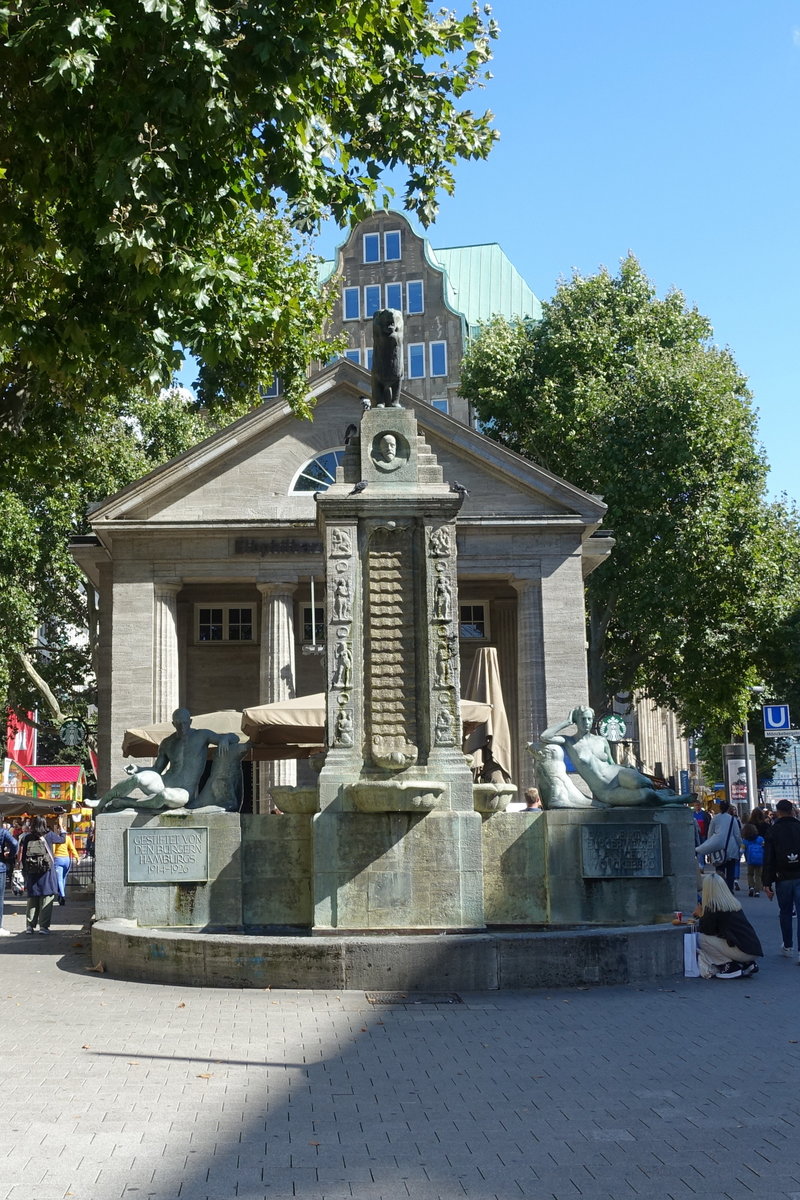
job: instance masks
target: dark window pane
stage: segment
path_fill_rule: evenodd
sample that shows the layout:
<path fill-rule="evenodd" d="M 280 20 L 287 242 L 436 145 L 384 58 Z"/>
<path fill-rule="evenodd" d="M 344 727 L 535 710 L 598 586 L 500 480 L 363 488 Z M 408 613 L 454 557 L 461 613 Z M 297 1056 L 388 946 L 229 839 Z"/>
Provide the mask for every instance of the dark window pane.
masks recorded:
<path fill-rule="evenodd" d="M 223 641 L 223 608 L 200 608 L 198 619 L 198 636 L 200 641 Z"/>
<path fill-rule="evenodd" d="M 485 609 L 483 605 L 460 605 L 460 637 L 464 639 L 485 639 Z"/>
<path fill-rule="evenodd" d="M 315 607 L 314 612 L 314 640 L 318 643 L 322 643 L 324 636 L 324 615 L 322 607 Z M 310 606 L 303 609 L 304 618 L 303 625 L 303 641 L 307 643 L 312 643 L 312 619 L 311 615 L 312 611 Z"/>

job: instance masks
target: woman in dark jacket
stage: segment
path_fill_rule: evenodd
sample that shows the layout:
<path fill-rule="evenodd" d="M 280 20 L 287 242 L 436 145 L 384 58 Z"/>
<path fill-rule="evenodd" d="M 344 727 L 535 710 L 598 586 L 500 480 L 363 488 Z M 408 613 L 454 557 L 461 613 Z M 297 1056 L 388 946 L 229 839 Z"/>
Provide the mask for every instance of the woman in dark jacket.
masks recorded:
<path fill-rule="evenodd" d="M 715 873 L 704 876 L 701 903 L 693 914 L 698 918 L 698 963 L 702 977 L 730 979 L 754 974 L 759 970 L 754 958 L 763 956 L 763 950 L 757 934 L 744 914 L 740 903 L 729 890 L 722 876 Z"/>
<path fill-rule="evenodd" d="M 30 831 L 20 839 L 18 858 L 25 880 L 28 898 L 26 912 L 26 934 L 36 933 L 37 921 L 41 934 L 49 934 L 54 900 L 58 892 L 58 880 L 54 862 L 53 847 L 65 843 L 65 836 L 61 830 L 51 831 L 45 819 L 38 817 L 33 819 Z M 44 857 L 39 852 L 39 847 L 44 844 Z"/>

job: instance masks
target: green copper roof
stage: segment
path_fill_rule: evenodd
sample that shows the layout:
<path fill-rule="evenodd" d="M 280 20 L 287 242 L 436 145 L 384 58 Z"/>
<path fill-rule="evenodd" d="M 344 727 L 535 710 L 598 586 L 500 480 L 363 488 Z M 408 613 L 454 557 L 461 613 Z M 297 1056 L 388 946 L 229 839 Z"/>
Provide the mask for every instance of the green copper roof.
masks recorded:
<path fill-rule="evenodd" d="M 541 303 L 497 243 L 445 248 L 431 251 L 432 256 L 446 272 L 456 307 L 465 314 L 471 330 L 497 313 L 506 317 L 530 317 L 536 319 L 541 317 Z"/>
<path fill-rule="evenodd" d="M 475 333 L 480 322 L 487 321 L 495 314 L 507 317 L 530 317 L 536 319 L 541 317 L 541 303 L 498 244 L 493 243 L 435 249 L 425 240 L 427 257 L 433 266 L 441 268 L 445 275 L 445 295 L 448 303 L 457 311 L 464 314 L 471 334 Z M 318 277 L 321 285 L 330 278 L 335 268 L 334 259 L 320 262 Z"/>

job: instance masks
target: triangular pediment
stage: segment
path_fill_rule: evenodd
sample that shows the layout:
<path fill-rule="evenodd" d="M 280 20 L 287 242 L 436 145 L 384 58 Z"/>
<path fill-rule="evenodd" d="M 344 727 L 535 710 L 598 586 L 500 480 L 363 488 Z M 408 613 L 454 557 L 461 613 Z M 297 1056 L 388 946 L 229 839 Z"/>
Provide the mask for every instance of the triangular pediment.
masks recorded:
<path fill-rule="evenodd" d="M 314 410 L 313 420 L 298 419 L 283 402 L 267 403 L 99 504 L 90 517 L 96 533 L 138 527 L 247 527 L 261 523 L 293 525 L 316 521 L 316 507 L 312 492 L 292 492 L 299 473 L 312 459 L 343 446 L 349 427 L 358 423 L 371 386 L 368 372 L 343 359 L 313 377 L 309 391 Z M 571 518 L 593 528 L 601 521 L 606 508 L 600 499 L 584 492 L 408 394 L 402 394 L 403 405 L 414 409 L 421 433 L 442 465 L 445 481 L 458 480 L 470 493 L 462 509 L 462 518 Z"/>

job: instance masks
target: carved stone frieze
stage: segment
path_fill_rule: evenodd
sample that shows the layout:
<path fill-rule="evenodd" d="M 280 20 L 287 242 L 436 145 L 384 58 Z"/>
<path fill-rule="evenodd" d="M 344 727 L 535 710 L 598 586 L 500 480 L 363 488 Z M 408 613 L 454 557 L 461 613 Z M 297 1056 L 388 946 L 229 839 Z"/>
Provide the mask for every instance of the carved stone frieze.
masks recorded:
<path fill-rule="evenodd" d="M 429 552 L 432 558 L 449 558 L 452 553 L 452 548 L 451 531 L 446 525 L 430 532 L 429 541 Z"/>
<path fill-rule="evenodd" d="M 330 531 L 330 554 L 335 557 L 344 556 L 350 556 L 352 553 L 352 543 L 350 535 L 348 531 L 339 527 L 333 526 Z"/>
<path fill-rule="evenodd" d="M 348 632 L 344 629 L 339 629 L 337 633 L 337 640 L 334 646 L 333 655 L 331 687 L 336 688 L 347 688 L 351 685 L 353 667 L 352 650 L 346 638 Z"/>

